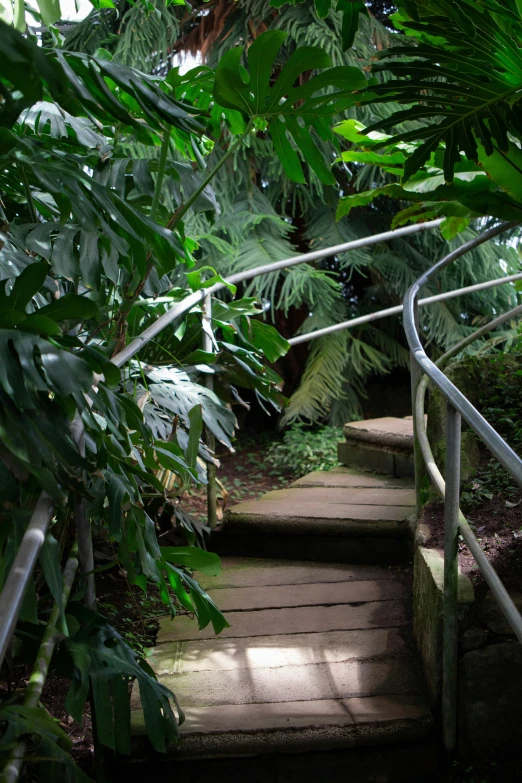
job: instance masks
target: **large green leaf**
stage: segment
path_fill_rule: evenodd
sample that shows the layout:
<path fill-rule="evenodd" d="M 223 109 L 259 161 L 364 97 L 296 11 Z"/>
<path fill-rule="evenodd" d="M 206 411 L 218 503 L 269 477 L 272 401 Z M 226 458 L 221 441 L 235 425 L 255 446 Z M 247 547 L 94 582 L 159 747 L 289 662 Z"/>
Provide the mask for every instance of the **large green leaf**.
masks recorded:
<path fill-rule="evenodd" d="M 9 25 L 0 21 L 0 81 L 4 95 L 8 95 L 10 100 L 3 100 L 0 104 L 0 127 L 10 127 L 16 122 L 22 111 L 42 98 L 45 86 L 57 95 L 66 91 L 66 77 L 55 62 L 49 60 L 43 49 Z"/>
<path fill-rule="evenodd" d="M 259 36 L 248 50 L 248 72 L 241 65 L 244 49 L 240 47 L 227 51 L 220 60 L 216 73 L 214 97 L 221 106 L 239 111 L 247 117 L 268 121 L 267 130 L 287 176 L 298 182 L 305 182 L 301 161 L 295 148 L 299 149 L 303 157 L 320 179 L 326 184 L 335 184 L 335 180 L 311 131 L 324 140 L 332 139 L 330 118 L 355 103 L 354 91 L 366 85 L 366 79 L 359 69 L 347 66 L 331 68 L 332 62 L 328 54 L 317 47 L 300 47 L 294 51 L 272 85 L 272 72 L 277 55 L 287 36 L 283 31 L 268 31 Z M 300 78 L 305 72 L 325 68 L 330 69 L 301 82 Z"/>
<path fill-rule="evenodd" d="M 78 722 L 82 721 L 85 703 L 91 686 L 93 696 L 98 740 L 103 744 L 122 753 L 130 753 L 130 716 L 128 682 L 132 679 L 137 678 L 148 737 L 156 751 L 165 752 L 168 745 L 176 741 L 178 736 L 177 723 L 171 704 L 175 703 L 181 723 L 183 715 L 172 692 L 158 681 L 145 660 L 129 647 L 117 631 L 109 625 L 103 617 L 74 602 L 67 608 L 79 624 L 79 629 L 73 638 L 68 639 L 63 643 L 74 664 L 73 680 L 65 702 L 66 709 Z"/>
<path fill-rule="evenodd" d="M 190 425 L 189 412 L 197 405 L 201 405 L 203 420 L 206 425 L 219 441 L 230 447 L 235 425 L 235 415 L 219 399 L 214 393 L 202 386 L 194 383 L 184 371 L 170 366 L 170 368 L 146 368 L 149 381 L 148 388 L 152 401 L 167 411 L 173 416 L 180 416 L 186 425 Z"/>
<path fill-rule="evenodd" d="M 51 392 L 62 395 L 66 395 L 89 390 L 93 381 L 92 373 L 89 366 L 83 359 L 36 336 L 6 329 L 0 329 L 0 350 L 3 360 L 0 364 L 0 386 L 23 408 L 35 408 L 34 391 Z"/>
<path fill-rule="evenodd" d="M 80 144 L 88 149 L 100 147 L 106 144 L 106 138 L 96 130 L 94 123 L 88 117 L 75 117 L 53 102 L 47 101 L 38 101 L 21 115 L 20 122 L 24 129 L 31 129 L 39 136 L 49 135 L 52 139 L 64 139 L 75 138 Z"/>
<path fill-rule="evenodd" d="M 42 706 L 34 707 L 27 707 L 23 705 L 6 703 L 0 707 L 0 720 L 3 726 L 3 733 L 0 739 L 0 754 L 6 759 L 17 744 L 29 736 L 35 741 L 34 760 L 29 753 L 26 761 L 33 761 L 39 766 L 38 779 L 47 783 L 52 780 L 62 780 L 68 783 L 90 783 L 91 778 L 87 777 L 76 764 L 70 754 L 72 743 L 68 735 L 59 725 L 56 719 L 51 716 Z"/>
<path fill-rule="evenodd" d="M 165 561 L 174 565 L 185 567 L 212 576 L 216 576 L 220 573 L 221 567 L 219 556 L 196 547 L 192 546 L 187 547 L 160 547 L 161 555 Z"/>
<path fill-rule="evenodd" d="M 154 79 L 136 70 L 100 57 L 42 48 L 10 26 L 0 21 L 0 82 L 3 86 L 3 92 L 10 97 L 0 104 L 0 126 L 12 127 L 23 110 L 42 100 L 45 87 L 53 99 L 72 116 L 94 117 L 103 123 L 111 124 L 116 121 L 133 128 L 143 142 L 155 143 L 148 131 L 162 132 L 166 123 L 187 134 L 203 129 L 195 117 L 200 110 L 176 99 L 172 91 L 168 92 L 161 88 Z M 81 119 L 69 124 L 79 140 Z"/>
<path fill-rule="evenodd" d="M 378 54 L 385 62 L 374 67 L 374 71 L 391 73 L 393 78 L 385 78 L 382 84 L 373 84 L 370 92 L 362 96 L 362 101 L 369 103 L 399 103 L 408 107 L 372 124 L 366 132 L 399 128 L 392 141 L 418 141 L 422 142 L 408 158 L 405 165 L 405 180 L 410 177 L 423 166 L 437 149 L 444 149 L 443 171 L 446 181 L 451 182 L 461 154 L 477 163 L 480 144 L 488 157 L 495 151 L 505 154 L 509 148 L 509 134 L 522 135 L 520 104 L 522 96 L 522 55 L 518 42 L 522 34 L 522 19 L 519 7 L 505 0 L 487 6 L 475 0 L 468 0 L 463 4 L 435 0 L 427 6 L 413 6 L 399 3 L 402 11 L 394 17 L 395 25 L 419 40 L 417 46 L 397 46 Z M 402 124 L 415 122 L 413 127 L 401 128 Z M 389 142 L 384 141 L 377 146 L 386 146 Z"/>
<path fill-rule="evenodd" d="M 290 347 L 288 341 L 282 337 L 274 327 L 261 321 L 255 319 L 250 322 L 251 338 L 252 345 L 265 355 L 269 362 L 274 362 L 286 354 Z"/>

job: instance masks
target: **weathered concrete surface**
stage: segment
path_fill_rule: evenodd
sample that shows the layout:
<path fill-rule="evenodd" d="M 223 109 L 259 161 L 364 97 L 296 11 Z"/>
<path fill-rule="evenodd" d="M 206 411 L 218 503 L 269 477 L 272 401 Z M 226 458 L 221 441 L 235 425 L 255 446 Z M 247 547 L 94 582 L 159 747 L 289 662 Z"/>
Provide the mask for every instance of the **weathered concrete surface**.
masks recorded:
<path fill-rule="evenodd" d="M 245 587 L 258 587 L 282 585 L 297 585 L 311 583 L 328 583 L 373 580 L 388 580 L 394 578 L 394 573 L 381 567 L 376 567 L 335 563 L 311 563 L 307 561 L 294 561 L 271 559 L 262 559 L 250 557 L 225 557 L 221 558 L 222 569 L 219 575 L 212 577 L 200 573 L 196 574 L 199 583 L 207 590 L 218 588 Z"/>
<path fill-rule="evenodd" d="M 224 670 L 218 675 L 212 670 L 165 675 L 161 679 L 162 683 L 175 692 L 184 709 L 203 705 L 244 704 L 263 702 L 276 703 L 303 700 L 340 699 L 345 697 L 397 694 L 416 694 L 421 687 L 418 674 L 411 665 L 411 661 L 399 657 L 384 661 L 362 660 L 336 663 L 270 667 L 253 667 L 249 669 Z"/>
<path fill-rule="evenodd" d="M 344 499 L 338 497 L 332 498 L 329 503 L 324 496 L 316 499 L 309 495 L 300 499 L 299 493 L 326 492 L 339 492 L 350 493 L 350 490 L 298 489 L 294 490 L 276 490 L 257 500 L 243 502 L 232 507 L 226 515 L 225 529 L 234 529 L 248 526 L 260 532 L 303 534 L 319 534 L 327 536 L 343 536 L 364 537 L 368 536 L 403 537 L 409 534 L 408 517 L 412 514 L 411 495 L 410 490 L 382 490 L 383 493 L 404 493 L 392 504 L 379 503 L 376 497 L 374 504 L 357 504 L 358 497 L 353 500 L 348 493 Z M 366 491 L 354 489 L 354 493 Z M 375 494 L 379 490 L 368 490 Z"/>
<path fill-rule="evenodd" d="M 254 609 L 325 605 L 386 600 L 406 596 L 406 591 L 402 583 L 379 580 L 366 580 L 362 582 L 332 583 L 315 583 L 296 585 L 266 586 L 261 590 L 257 587 L 226 588 L 210 591 L 211 596 L 219 605 L 221 611 L 241 611 Z"/>
<path fill-rule="evenodd" d="M 321 484 L 321 473 L 312 474 L 318 486 L 296 486 L 268 493 L 258 500 L 246 501 L 229 508 L 222 528 L 212 535 L 212 548 L 222 555 L 295 558 L 333 562 L 364 563 L 397 563 L 405 560 L 410 553 L 412 533 L 411 518 L 414 511 L 414 493 L 409 483 L 343 470 L 331 474 L 351 483 L 364 482 L 365 486 L 326 486 Z"/>
<path fill-rule="evenodd" d="M 401 479 L 390 476 L 382 476 L 350 468 L 340 466 L 328 471 L 315 471 L 299 479 L 292 484 L 292 487 L 315 487 L 350 488 L 389 488 L 412 489 L 412 482 L 407 479 Z"/>
<path fill-rule="evenodd" d="M 371 602 L 357 605 L 350 604 L 327 606 L 298 607 L 275 609 L 262 609 L 249 612 L 227 612 L 226 617 L 231 626 L 221 631 L 220 638 L 228 638 L 252 636 L 263 636 L 273 634 L 314 633 L 335 630 L 345 630 L 403 625 L 407 622 L 406 606 L 401 602 L 396 600 Z M 161 618 L 158 638 L 158 642 L 191 640 L 199 638 L 211 638 L 215 635 L 210 627 L 199 631 L 194 620 L 186 615 L 172 620 L 168 617 Z"/>
<path fill-rule="evenodd" d="M 434 549 L 419 547 L 415 550 L 414 563 L 413 633 L 421 658 L 426 682 L 432 705 L 435 704 L 440 696 L 442 669 L 442 619 L 444 576 L 443 555 Z M 459 620 L 462 621 L 467 608 L 474 600 L 473 587 L 468 577 L 459 573 L 458 587 L 459 591 Z"/>
<path fill-rule="evenodd" d="M 296 505 L 300 507 L 304 505 L 314 509 L 323 507 L 338 506 L 376 506 L 380 507 L 411 506 L 415 504 L 414 490 L 410 487 L 402 488 L 368 487 L 293 487 L 270 491 L 254 501 L 247 501 L 248 504 L 278 504 L 281 514 L 292 515 L 292 508 Z"/>
<path fill-rule="evenodd" d="M 207 670 L 223 671 L 233 669 L 247 669 L 257 665 L 268 667 L 306 665 L 320 663 L 336 663 L 363 658 L 374 658 L 380 656 L 404 656 L 410 652 L 404 640 L 400 628 L 379 628 L 338 631 L 239 638 L 220 638 L 183 642 L 158 644 L 148 660 L 158 675 L 174 674 L 183 672 Z"/>
<path fill-rule="evenodd" d="M 522 679 L 522 646 L 517 642 L 489 646 L 464 654 L 459 669 L 459 734 L 460 750 L 464 756 L 472 758 L 478 755 L 482 758 L 501 758 L 505 754 L 519 754 L 522 740 L 522 702 L 519 685 Z"/>
<path fill-rule="evenodd" d="M 413 451 L 388 447 L 377 444 L 367 443 L 351 440 L 338 443 L 338 459 L 343 465 L 356 468 L 362 471 L 373 471 L 380 474 L 385 474 L 399 478 L 412 478 L 414 474 Z"/>
<path fill-rule="evenodd" d="M 363 421 L 347 423 L 344 427 L 345 438 L 350 441 L 360 441 L 368 444 L 413 451 L 413 423 L 411 418 L 383 417 Z"/>
<path fill-rule="evenodd" d="M 230 606 L 242 608 L 225 613 L 231 625 L 217 638 L 207 629 L 200 633 L 193 618 L 161 619 L 158 643 L 149 660 L 161 682 L 174 690 L 188 719 L 181 729 L 183 739 L 179 757 L 196 758 L 339 749 L 426 736 L 431 726 L 431 715 L 423 699 L 423 689 L 417 661 L 407 637 L 408 613 L 403 600 L 404 584 L 388 570 L 369 567 L 366 578 L 362 578 L 365 569 L 352 567 L 267 564 L 250 566 L 243 561 L 226 560 L 232 574 L 210 589 L 219 606 L 221 598 Z M 136 686 L 133 691 L 134 730 L 139 733 L 144 728 Z M 275 574 L 276 583 L 258 587 L 258 575 L 271 582 Z M 280 584 L 284 574 L 300 583 Z"/>
<path fill-rule="evenodd" d="M 252 750 L 256 747 L 265 753 L 282 746 L 287 750 L 301 750 L 305 740 L 307 749 L 326 747 L 348 747 L 374 740 L 376 735 L 383 740 L 388 733 L 395 740 L 422 736 L 431 726 L 431 715 L 423 702 L 414 696 L 395 695 L 371 697 L 306 701 L 209 706 L 192 708 L 181 728 L 183 756 L 192 755 L 196 750 L 207 755 L 224 755 L 245 751 L 247 746 Z M 143 730 L 142 713 L 135 713 L 134 731 Z"/>

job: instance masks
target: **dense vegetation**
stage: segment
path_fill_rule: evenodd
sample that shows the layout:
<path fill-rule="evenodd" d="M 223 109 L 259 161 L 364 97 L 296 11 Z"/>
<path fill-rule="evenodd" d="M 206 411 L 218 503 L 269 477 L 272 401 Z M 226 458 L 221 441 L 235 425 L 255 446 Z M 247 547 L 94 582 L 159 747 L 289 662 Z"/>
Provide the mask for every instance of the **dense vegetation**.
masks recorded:
<path fill-rule="evenodd" d="M 297 148 L 307 179 L 306 187 L 285 177 L 269 137 L 259 132 L 230 159 L 213 181 L 223 213 L 209 221 L 203 212 L 192 216 L 187 223 L 200 244 L 199 263 L 211 265 L 223 274 L 292 256 L 301 251 L 327 247 L 389 229 L 402 206 L 376 192 L 374 201 L 361 198 L 348 219 L 334 219 L 340 195 L 379 188 L 397 180 L 397 167 L 379 168 L 366 152 L 346 149 L 331 169 L 329 182 L 318 176 Z M 394 32 L 388 16 L 394 9 L 384 2 L 369 3 L 369 14 L 358 15 L 363 5 L 351 2 L 318 15 L 312 3 L 283 4 L 277 11 L 267 0 L 197 3 L 190 13 L 171 5 L 160 8 L 169 21 L 166 25 L 143 9 L 117 1 L 118 16 L 112 9 L 97 9 L 67 34 L 67 46 L 93 52 L 96 46 L 106 46 L 116 57 L 143 70 L 161 71 L 167 52 L 188 53 L 213 68 L 227 51 L 256 37 L 263 29 L 289 32 L 281 51 L 289 55 L 298 46 L 316 46 L 329 56 L 334 66 L 350 65 L 368 72 L 376 57 L 390 46 L 406 45 L 410 39 Z M 322 264 L 306 265 L 253 280 L 250 289 L 264 305 L 268 317 L 286 338 L 399 303 L 408 285 L 455 244 L 451 231 L 410 237 L 342 254 Z M 318 339 L 291 350 L 278 365 L 291 403 L 283 411 L 283 422 L 328 420 L 337 426 L 360 415 L 368 377 L 407 366 L 408 358 L 399 318 L 391 318 Z M 444 350 L 467 334 L 474 320 L 509 306 L 509 291 L 501 290 L 432 306 L 423 316 L 424 331 L 436 350 Z M 439 278 L 442 291 L 502 275 L 501 258 L 514 270 L 519 260 L 508 248 L 490 244 L 469 255 L 457 270 L 450 269 Z M 388 117 L 400 106 L 395 102 L 371 101 L 345 107 L 339 116 L 368 125 Z M 354 145 L 342 141 L 348 126 L 339 123 L 334 139 L 318 139 L 319 148 L 330 160 L 339 156 L 339 149 Z M 353 40 L 350 49 L 343 38 L 343 24 Z M 357 9 L 347 29 L 347 15 L 341 11 Z M 466 239 L 473 235 L 474 228 L 467 226 Z M 219 145 L 211 155 L 220 158 Z M 388 73 L 375 75 L 382 81 Z"/>
<path fill-rule="evenodd" d="M 2 703 L 0 747 L 15 764 L 32 757 L 42 779 L 82 780 L 67 751 L 67 737 L 39 704 L 42 682 L 51 664 L 72 680 L 64 707 L 78 720 L 90 699 L 98 743 L 126 754 L 130 747 L 129 680 L 138 679 L 148 737 L 159 752 L 175 741 L 182 713 L 173 693 L 158 683 L 146 661 L 96 612 L 91 532 L 110 541 L 116 566 L 142 591 L 153 585 L 173 616 L 181 607 L 218 633 L 227 622 L 192 576 L 193 569 L 215 574 L 219 559 L 205 550 L 205 529 L 178 502 L 186 487 L 203 483 L 214 458 L 202 439 L 204 425 L 222 445 L 231 446 L 242 388 L 255 400 L 279 410 L 283 402 L 279 375 L 269 366 L 285 355 L 288 344 L 262 316 L 267 301 L 278 325 L 312 329 L 395 298 L 473 220 L 519 219 L 522 197 L 520 156 L 521 16 L 514 0 L 402 2 L 391 20 L 403 36 L 389 36 L 360 3 L 297 5 L 282 11 L 240 3 L 231 17 L 213 4 L 214 32 L 206 63 L 184 74 L 167 64 L 173 51 L 194 48 L 206 12 L 175 7 L 147 2 L 126 9 L 121 29 L 133 32 L 129 40 L 113 33 L 118 10 L 107 0 L 93 14 L 88 37 L 75 27 L 63 38 L 57 1 L 38 0 L 37 31 L 26 27 L 24 3 L 14 0 L 0 23 L 0 276 L 0 399 L 1 585 L 5 580 L 36 507 L 53 508 L 34 579 L 29 582 L 9 657 L 37 664 L 26 690 Z M 397 324 L 315 342 L 302 380 L 285 417 L 323 418 L 334 400 L 346 403 L 341 415 L 354 414 L 368 374 L 406 359 Z M 436 214 L 446 216 L 442 235 L 335 260 L 334 268 L 302 268 L 239 290 L 220 276 L 296 253 L 300 244 L 327 244 Z M 504 309 L 516 296 L 506 289 L 431 311 L 423 321 L 425 336 L 445 347 L 493 309 Z M 517 255 L 513 247 L 494 245 L 447 274 L 443 285 L 455 287 L 516 267 Z M 158 501 L 167 508 L 186 545 L 168 547 L 158 544 L 155 513 Z M 336 49 L 310 45 L 303 30 L 309 17 Z M 160 319 L 180 315 L 146 344 L 136 338 Z M 196 292 L 220 285 L 209 320 Z M 142 21 L 148 32 L 138 48 L 132 41 Z M 344 220 L 352 209 L 364 207 L 360 220 Z M 215 380 L 213 393 L 204 381 L 211 373 Z"/>

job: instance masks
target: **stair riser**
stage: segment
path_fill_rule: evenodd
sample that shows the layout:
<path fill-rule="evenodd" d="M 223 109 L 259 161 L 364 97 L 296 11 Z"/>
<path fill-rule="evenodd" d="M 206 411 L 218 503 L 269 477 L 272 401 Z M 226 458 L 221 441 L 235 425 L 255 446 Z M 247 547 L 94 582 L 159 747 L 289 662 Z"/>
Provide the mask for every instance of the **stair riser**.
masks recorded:
<path fill-rule="evenodd" d="M 352 441 L 338 443 L 338 458 L 340 463 L 345 466 L 387 475 L 397 478 L 414 478 L 414 463 L 412 453 L 406 451 Z"/>
<path fill-rule="evenodd" d="M 243 556 L 262 558 L 275 558 L 361 565 L 397 565 L 411 560 L 413 552 L 411 541 L 406 539 L 366 538 L 346 538 L 306 535 L 291 535 L 254 532 L 243 533 L 225 530 L 212 533 L 209 549 L 220 555 Z"/>
<path fill-rule="evenodd" d="M 128 783 L 140 783 L 144 780 L 182 781 L 186 783 L 258 783 L 307 783 L 311 781 L 334 783 L 417 783 L 431 783 L 441 778 L 437 773 L 437 758 L 434 740 L 429 737 L 415 741 L 413 734 L 411 740 L 393 745 L 386 744 L 387 738 L 383 736 L 381 745 L 338 750 L 294 753 L 215 759 L 173 760 L 171 756 L 163 761 L 156 756 L 139 763 L 124 763 L 114 771 L 114 780 L 123 779 Z"/>

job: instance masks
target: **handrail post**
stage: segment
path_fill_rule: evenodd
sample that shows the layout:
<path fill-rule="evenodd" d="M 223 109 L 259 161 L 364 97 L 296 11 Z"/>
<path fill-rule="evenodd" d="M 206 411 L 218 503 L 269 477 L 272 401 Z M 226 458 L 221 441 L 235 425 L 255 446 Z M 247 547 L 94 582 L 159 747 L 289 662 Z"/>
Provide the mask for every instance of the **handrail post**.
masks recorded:
<path fill-rule="evenodd" d="M 443 611 L 443 644 L 442 705 L 443 739 L 445 749 L 448 754 L 452 754 L 456 749 L 457 726 L 457 676 L 458 654 L 458 546 L 459 524 L 460 476 L 461 416 L 448 401 L 447 406 L 446 447 L 444 527 L 444 588 Z"/>
<path fill-rule="evenodd" d="M 423 374 L 421 369 L 412 352 L 410 350 L 410 371 L 412 412 L 414 456 L 414 476 L 415 486 L 416 516 L 418 520 L 422 511 L 421 492 L 421 485 L 424 468 L 424 464 L 418 438 L 418 427 L 416 406 L 417 390 Z M 414 313 L 415 325 L 418 330 L 419 323 L 419 305 L 416 297 L 414 305 Z"/>
<path fill-rule="evenodd" d="M 207 513 L 209 528 L 215 528 L 217 524 L 217 472 L 216 465 L 211 462 L 207 462 Z M 203 317 L 207 322 L 207 329 L 203 329 L 203 350 L 209 353 L 213 351 L 213 345 L 209 330 L 211 330 L 212 306 L 211 294 L 207 294 L 203 301 Z M 205 427 L 205 444 L 212 455 L 215 455 L 216 444 L 214 435 L 208 427 Z M 205 377 L 205 386 L 211 391 L 213 391 L 213 375 L 208 373 Z"/>

